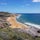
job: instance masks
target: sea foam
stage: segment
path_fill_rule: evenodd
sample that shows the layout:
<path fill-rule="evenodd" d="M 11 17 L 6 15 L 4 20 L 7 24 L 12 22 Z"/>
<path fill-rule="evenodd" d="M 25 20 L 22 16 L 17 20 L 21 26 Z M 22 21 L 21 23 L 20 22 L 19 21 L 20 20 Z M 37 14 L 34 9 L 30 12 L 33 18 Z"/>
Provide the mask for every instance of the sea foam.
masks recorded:
<path fill-rule="evenodd" d="M 35 27 L 40 29 L 40 25 L 35 24 L 27 22 L 24 24 L 26 24 L 30 26 Z"/>
<path fill-rule="evenodd" d="M 21 15 L 19 15 L 18 14 L 17 19 L 20 18 Z"/>
<path fill-rule="evenodd" d="M 31 23 L 27 22 L 25 23 L 23 23 L 30 26 L 35 27 L 40 29 L 40 25 Z M 23 15 L 18 15 L 17 18 L 18 19 Z"/>

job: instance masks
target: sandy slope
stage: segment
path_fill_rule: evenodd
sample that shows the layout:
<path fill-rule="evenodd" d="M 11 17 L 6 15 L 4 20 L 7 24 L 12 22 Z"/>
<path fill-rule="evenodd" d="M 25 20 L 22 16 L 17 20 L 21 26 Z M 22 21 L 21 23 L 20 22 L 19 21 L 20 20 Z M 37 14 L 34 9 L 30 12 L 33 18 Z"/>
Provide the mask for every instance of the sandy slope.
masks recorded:
<path fill-rule="evenodd" d="M 24 29 L 28 29 L 28 26 L 21 23 L 17 21 L 16 20 L 16 16 L 11 17 L 13 16 L 9 17 L 8 16 L 7 21 L 12 25 L 9 27 L 14 28 L 19 28 Z"/>

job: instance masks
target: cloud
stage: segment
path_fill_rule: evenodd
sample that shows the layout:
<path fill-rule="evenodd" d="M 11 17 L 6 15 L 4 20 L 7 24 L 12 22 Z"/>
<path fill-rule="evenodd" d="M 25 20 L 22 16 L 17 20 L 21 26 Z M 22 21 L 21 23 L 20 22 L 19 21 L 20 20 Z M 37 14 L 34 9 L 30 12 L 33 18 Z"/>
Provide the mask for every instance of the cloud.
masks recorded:
<path fill-rule="evenodd" d="M 31 2 L 40 2 L 40 0 L 34 0 Z"/>
<path fill-rule="evenodd" d="M 5 2 L 8 0 L 2 0 L 0 3 L 0 5 L 7 5 L 9 3 Z"/>
<path fill-rule="evenodd" d="M 31 4 L 26 4 L 21 6 L 22 8 L 29 7 L 30 7 Z"/>
<path fill-rule="evenodd" d="M 7 3 L 5 2 L 1 2 L 0 4 L 3 5 L 7 5 Z"/>
<path fill-rule="evenodd" d="M 26 6 L 30 6 L 30 4 L 26 4 Z"/>

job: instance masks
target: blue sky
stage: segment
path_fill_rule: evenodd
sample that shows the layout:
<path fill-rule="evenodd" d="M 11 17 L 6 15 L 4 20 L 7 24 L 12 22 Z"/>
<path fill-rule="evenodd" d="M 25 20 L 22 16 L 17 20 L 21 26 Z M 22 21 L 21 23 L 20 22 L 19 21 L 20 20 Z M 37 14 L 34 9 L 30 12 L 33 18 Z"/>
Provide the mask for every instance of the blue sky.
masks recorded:
<path fill-rule="evenodd" d="M 0 0 L 0 11 L 8 12 L 15 13 L 40 13 L 40 0 Z"/>

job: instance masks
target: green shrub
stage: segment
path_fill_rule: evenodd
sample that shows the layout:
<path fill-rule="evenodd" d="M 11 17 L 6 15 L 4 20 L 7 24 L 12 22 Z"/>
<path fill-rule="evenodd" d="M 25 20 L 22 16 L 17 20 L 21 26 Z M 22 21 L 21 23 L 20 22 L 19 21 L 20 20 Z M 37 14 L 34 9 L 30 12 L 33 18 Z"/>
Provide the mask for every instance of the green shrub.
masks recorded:
<path fill-rule="evenodd" d="M 9 27 L 8 27 L 1 29 L 0 27 L 0 34 L 1 32 L 0 36 L 0 40 L 26 40 L 24 39 L 33 40 L 40 40 L 40 37 L 36 38 L 34 38 L 30 35 L 26 33 L 22 32 L 19 32 L 14 30 Z"/>

